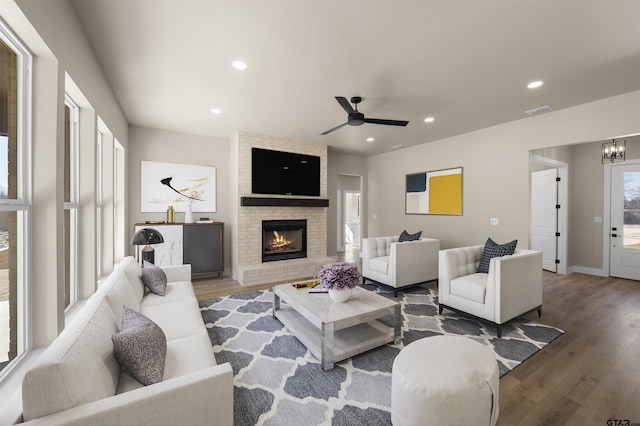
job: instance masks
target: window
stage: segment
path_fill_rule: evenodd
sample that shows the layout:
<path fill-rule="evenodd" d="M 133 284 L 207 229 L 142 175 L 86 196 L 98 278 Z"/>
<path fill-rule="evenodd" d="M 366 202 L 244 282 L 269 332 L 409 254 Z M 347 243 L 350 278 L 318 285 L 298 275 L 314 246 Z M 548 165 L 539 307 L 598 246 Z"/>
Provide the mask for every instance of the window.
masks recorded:
<path fill-rule="evenodd" d="M 98 268 L 98 279 L 110 273 L 113 269 L 114 265 L 124 258 L 126 244 L 124 236 L 126 235 L 125 228 L 125 153 L 124 149 L 104 123 L 99 118 L 98 123 L 96 185 L 96 199 L 97 206 L 96 221 Z"/>
<path fill-rule="evenodd" d="M 65 136 L 64 141 L 65 145 L 64 166 L 64 230 L 65 262 L 65 310 L 78 300 L 78 212 L 79 208 L 78 197 L 78 155 L 79 139 L 78 118 L 79 111 L 78 107 L 69 96 L 65 96 Z"/>
<path fill-rule="evenodd" d="M 28 347 L 30 326 L 28 265 L 30 217 L 29 166 L 30 151 L 31 59 L 30 53 L 4 23 L 0 19 L 0 377 L 5 371 L 7 366 L 26 352 Z"/>
<path fill-rule="evenodd" d="M 114 165 L 114 214 L 114 261 L 119 262 L 125 257 L 126 253 L 127 242 L 125 239 L 126 232 L 125 227 L 125 184 L 124 177 L 126 165 L 125 164 L 125 156 L 124 149 L 118 141 L 114 138 Z"/>
<path fill-rule="evenodd" d="M 102 229 L 103 227 L 102 212 L 102 139 L 103 135 L 101 131 L 98 131 L 96 139 L 97 142 L 96 151 L 96 210 L 96 278 L 99 280 L 102 275 Z"/>

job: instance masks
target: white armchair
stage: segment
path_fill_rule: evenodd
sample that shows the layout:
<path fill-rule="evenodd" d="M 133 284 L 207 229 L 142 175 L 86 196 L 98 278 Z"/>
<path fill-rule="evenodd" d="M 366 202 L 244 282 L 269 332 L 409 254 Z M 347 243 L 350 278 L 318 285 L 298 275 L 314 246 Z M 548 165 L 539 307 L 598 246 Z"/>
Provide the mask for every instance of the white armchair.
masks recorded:
<path fill-rule="evenodd" d="M 394 288 L 394 295 L 397 296 L 397 289 L 437 279 L 438 275 L 438 256 L 440 241 L 436 239 L 424 238 L 420 240 L 399 242 L 397 237 L 377 237 L 375 238 L 363 238 L 362 243 L 362 269 L 363 283 L 365 278 Z"/>
<path fill-rule="evenodd" d="M 501 326 L 512 319 L 533 310 L 537 310 L 541 317 L 542 295 L 542 252 L 518 249 L 512 255 L 491 258 L 488 273 L 476 273 L 477 268 L 483 253 L 484 245 L 473 246 L 441 250 L 439 254 L 439 313 L 442 314 L 444 308 L 471 315 L 482 320 L 491 322 L 497 329 L 497 336 L 501 337 Z"/>

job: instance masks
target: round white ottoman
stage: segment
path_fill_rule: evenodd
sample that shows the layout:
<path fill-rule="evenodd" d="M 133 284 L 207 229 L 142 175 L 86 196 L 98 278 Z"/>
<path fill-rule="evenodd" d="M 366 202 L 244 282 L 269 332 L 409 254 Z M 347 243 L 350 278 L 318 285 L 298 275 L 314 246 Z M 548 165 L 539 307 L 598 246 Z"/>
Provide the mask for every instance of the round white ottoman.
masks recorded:
<path fill-rule="evenodd" d="M 468 338 L 456 336 L 434 336 L 415 341 L 403 348 L 394 360 L 392 372 L 391 418 L 394 426 L 409 425 L 495 425 L 498 418 L 499 371 L 496 358 L 491 349 Z"/>

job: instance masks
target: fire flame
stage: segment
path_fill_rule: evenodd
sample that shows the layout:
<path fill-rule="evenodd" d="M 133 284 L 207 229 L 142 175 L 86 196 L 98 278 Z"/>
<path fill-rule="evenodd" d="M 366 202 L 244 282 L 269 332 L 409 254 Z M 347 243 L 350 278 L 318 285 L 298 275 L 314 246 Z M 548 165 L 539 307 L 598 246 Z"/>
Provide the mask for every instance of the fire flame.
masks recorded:
<path fill-rule="evenodd" d="M 285 248 L 292 243 L 292 242 L 288 240 L 284 237 L 285 236 L 278 233 L 280 232 L 274 231 L 273 232 L 274 238 L 271 242 L 271 246 L 272 250 L 278 249 L 281 248 Z"/>

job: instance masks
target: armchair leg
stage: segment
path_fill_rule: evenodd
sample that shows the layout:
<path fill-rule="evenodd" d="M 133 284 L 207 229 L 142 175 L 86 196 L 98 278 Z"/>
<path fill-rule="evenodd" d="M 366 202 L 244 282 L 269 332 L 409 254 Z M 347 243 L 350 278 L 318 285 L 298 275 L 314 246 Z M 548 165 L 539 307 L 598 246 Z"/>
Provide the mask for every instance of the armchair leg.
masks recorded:
<path fill-rule="evenodd" d="M 539 318 L 542 316 L 542 310 L 541 306 L 537 308 L 537 310 Z"/>
<path fill-rule="evenodd" d="M 394 298 L 397 297 L 398 292 L 397 289 L 394 289 Z"/>
<path fill-rule="evenodd" d="M 502 337 L 502 329 L 501 325 L 497 325 L 497 337 L 500 338 Z"/>
<path fill-rule="evenodd" d="M 440 316 L 441 315 L 442 315 L 444 307 L 443 305 L 439 304 L 438 311 Z"/>

